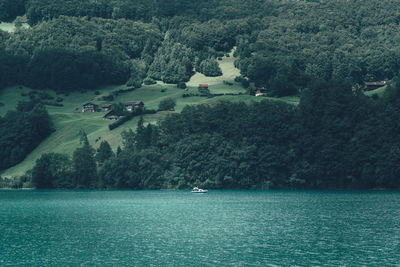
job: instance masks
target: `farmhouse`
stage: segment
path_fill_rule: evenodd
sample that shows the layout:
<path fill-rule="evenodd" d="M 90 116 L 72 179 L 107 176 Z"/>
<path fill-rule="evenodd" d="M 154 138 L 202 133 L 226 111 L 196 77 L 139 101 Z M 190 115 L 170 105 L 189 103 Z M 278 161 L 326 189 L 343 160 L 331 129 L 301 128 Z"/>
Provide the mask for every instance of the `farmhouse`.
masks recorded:
<path fill-rule="evenodd" d="M 115 113 L 116 112 L 112 110 L 110 111 L 102 117 L 104 118 L 102 119 L 111 120 L 118 120 L 119 118 L 119 116 Z"/>
<path fill-rule="evenodd" d="M 113 105 L 109 104 L 103 104 L 102 107 L 103 110 L 107 111 L 111 110 L 111 106 Z"/>
<path fill-rule="evenodd" d="M 127 111 L 131 111 L 137 109 L 142 108 L 144 107 L 144 103 L 141 101 L 134 101 L 132 102 L 127 102 L 124 104 L 125 108 Z"/>
<path fill-rule="evenodd" d="M 255 92 L 255 96 L 261 96 L 266 95 L 267 90 L 263 87 L 261 88 L 257 88 Z"/>
<path fill-rule="evenodd" d="M 365 82 L 364 85 L 364 90 L 367 91 L 375 90 L 376 89 L 382 87 L 386 85 L 386 82 L 385 81 L 381 81 L 379 82 Z"/>
<path fill-rule="evenodd" d="M 97 111 L 98 107 L 99 106 L 90 102 L 87 103 L 83 104 L 82 112 L 93 112 Z"/>

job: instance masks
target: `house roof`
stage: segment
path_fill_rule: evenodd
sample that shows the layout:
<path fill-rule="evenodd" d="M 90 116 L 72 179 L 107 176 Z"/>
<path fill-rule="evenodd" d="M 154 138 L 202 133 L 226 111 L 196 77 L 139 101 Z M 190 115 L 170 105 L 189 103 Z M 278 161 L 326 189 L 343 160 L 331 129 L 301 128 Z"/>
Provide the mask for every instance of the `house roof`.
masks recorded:
<path fill-rule="evenodd" d="M 97 106 L 97 105 L 91 102 L 86 102 L 88 103 L 83 104 L 83 106 L 90 105 L 92 105 Z"/>
<path fill-rule="evenodd" d="M 113 105 L 109 104 L 103 104 L 102 107 L 111 107 Z"/>
<path fill-rule="evenodd" d="M 141 101 L 129 101 L 131 102 L 127 102 L 123 105 L 127 106 L 130 105 L 136 105 L 145 104 Z"/>
<path fill-rule="evenodd" d="M 377 82 L 365 82 L 365 86 L 383 86 L 387 83 L 384 81 L 381 81 Z"/>
<path fill-rule="evenodd" d="M 115 116 L 120 117 L 114 112 L 116 111 L 112 110 L 110 111 L 103 116 L 103 118 L 105 118 L 111 116 Z"/>
<path fill-rule="evenodd" d="M 208 87 L 208 84 L 199 84 L 199 87 L 202 88 Z"/>

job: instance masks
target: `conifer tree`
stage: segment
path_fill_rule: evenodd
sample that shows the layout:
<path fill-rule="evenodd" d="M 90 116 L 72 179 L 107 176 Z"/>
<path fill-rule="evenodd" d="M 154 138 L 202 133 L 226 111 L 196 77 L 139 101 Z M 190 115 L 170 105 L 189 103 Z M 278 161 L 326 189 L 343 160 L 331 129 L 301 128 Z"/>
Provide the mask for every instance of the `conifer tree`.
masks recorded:
<path fill-rule="evenodd" d="M 86 133 L 82 129 L 81 134 L 81 142 L 83 146 L 76 149 L 73 154 L 73 167 L 74 171 L 75 183 L 77 188 L 93 188 L 97 187 L 97 173 L 95 157 L 94 158 L 95 151 L 89 143 Z"/>

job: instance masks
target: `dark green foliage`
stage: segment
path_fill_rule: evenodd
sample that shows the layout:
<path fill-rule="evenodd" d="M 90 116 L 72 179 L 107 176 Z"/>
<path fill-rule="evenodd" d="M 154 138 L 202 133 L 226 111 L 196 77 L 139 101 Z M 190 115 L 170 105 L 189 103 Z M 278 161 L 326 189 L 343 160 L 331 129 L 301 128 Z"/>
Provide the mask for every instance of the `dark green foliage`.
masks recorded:
<path fill-rule="evenodd" d="M 112 103 L 111 109 L 116 115 L 121 116 L 127 115 L 129 114 L 125 109 L 125 108 L 124 104 L 120 103 L 114 103 L 113 105 Z"/>
<path fill-rule="evenodd" d="M 28 0 L 0 0 L 0 22 L 3 21 L 12 21 L 15 17 L 19 15 L 23 15 L 25 12 L 25 4 Z"/>
<path fill-rule="evenodd" d="M 153 79 L 151 78 L 147 78 L 145 79 L 144 79 L 143 83 L 146 85 L 150 85 L 158 83 Z"/>
<path fill-rule="evenodd" d="M 32 170 L 31 177 L 33 185 L 34 186 L 39 189 L 64 188 L 73 188 L 72 179 L 73 176 L 72 163 L 69 157 L 65 155 L 61 154 L 53 153 L 47 153 L 49 154 L 44 154 L 37 160 L 35 165 Z"/>
<path fill-rule="evenodd" d="M 202 73 L 206 76 L 213 77 L 222 75 L 222 72 L 218 64 L 215 60 L 210 58 L 210 59 L 203 60 L 200 64 L 198 69 L 197 70 Z"/>
<path fill-rule="evenodd" d="M 156 54 L 153 62 L 149 69 L 149 76 L 154 79 L 163 81 L 167 83 L 173 83 L 184 82 L 188 81 L 193 73 L 193 67 L 192 63 L 193 59 L 193 53 L 191 49 L 179 43 L 174 43 L 170 41 L 165 41 L 159 49 Z"/>
<path fill-rule="evenodd" d="M 41 24 L 27 31 L 18 31 L 11 35 L 0 33 L 0 51 L 4 49 L 9 53 L 30 60 L 38 49 L 43 51 L 61 49 L 76 53 L 96 52 L 112 61 L 112 67 L 106 59 L 103 75 L 107 82 L 97 75 L 96 64 L 89 64 L 80 85 L 73 81 L 76 74 L 75 67 L 65 69 L 68 78 L 55 74 L 49 75 L 50 84 L 55 84 L 56 79 L 61 87 L 89 87 L 110 83 L 126 83 L 139 88 L 146 76 L 169 83 L 187 82 L 193 73 L 193 67 L 209 76 L 220 76 L 220 71 L 213 59 L 225 55 L 236 45 L 235 64 L 248 79 L 243 79 L 243 85 L 247 87 L 249 81 L 255 83 L 257 87 L 266 87 L 273 96 L 292 95 L 308 87 L 314 79 L 332 80 L 349 80 L 354 84 L 362 85 L 364 81 L 390 80 L 400 72 L 400 51 L 395 43 L 398 33 L 393 25 L 398 24 L 397 2 L 392 0 L 379 1 L 371 0 L 361 3 L 357 1 L 349 3 L 345 0 L 331 1 L 257 1 L 222 0 L 200 1 L 174 0 L 157 1 L 130 0 L 96 1 L 73 0 L 57 1 L 43 0 L 15 1 L 3 0 L 0 16 L 9 17 L 10 10 L 21 10 L 26 1 L 27 18 L 31 25 Z M 0 86 L 18 83 L 22 85 L 24 76 L 30 76 L 30 72 L 8 72 L 20 75 L 1 82 Z M 6 63 L 15 61 L 21 63 L 18 58 L 0 59 L 0 69 L 25 65 Z M 132 60 L 141 61 L 141 67 L 132 66 Z M 53 63 L 61 65 L 67 63 L 69 56 L 65 55 L 66 61 Z M 35 86 L 48 86 L 43 80 Z M 44 79 L 42 73 L 37 73 L 38 80 Z M 35 85 L 31 76 L 28 83 Z M 7 67 L 1 66 L 3 61 Z"/>
<path fill-rule="evenodd" d="M 146 76 L 146 66 L 144 62 L 136 60 L 132 60 L 134 61 L 131 61 L 130 73 L 130 77 L 128 81 L 127 82 L 127 86 L 131 86 L 135 88 L 140 88 Z"/>
<path fill-rule="evenodd" d="M 16 84 L 23 80 L 27 64 L 29 60 L 26 56 L 14 56 L 9 54 L 4 51 L 0 48 L 0 89 L 10 85 Z"/>
<path fill-rule="evenodd" d="M 177 85 L 177 87 L 182 89 L 186 89 L 187 87 L 186 83 L 182 82 L 179 82 Z"/>
<path fill-rule="evenodd" d="M 83 143 L 82 147 L 76 149 L 73 154 L 72 165 L 73 163 L 73 169 L 74 183 L 77 188 L 95 188 L 98 186 L 97 171 L 96 161 L 94 155 L 95 155 L 95 151 L 89 144 L 86 134 L 83 132 L 81 132 L 82 137 L 81 138 L 82 143 Z"/>
<path fill-rule="evenodd" d="M 114 154 L 108 142 L 106 141 L 102 141 L 99 147 L 96 152 L 96 159 L 99 164 L 102 164 L 107 160 L 113 157 L 114 155 Z"/>
<path fill-rule="evenodd" d="M 176 100 L 172 98 L 166 98 L 162 100 L 161 100 L 158 107 L 158 110 L 163 111 L 173 111 L 176 105 Z"/>
<path fill-rule="evenodd" d="M 204 96 L 211 97 L 212 95 L 210 91 L 207 87 L 199 87 L 198 90 L 200 94 L 200 96 Z"/>
<path fill-rule="evenodd" d="M 32 102 L 21 102 L 18 106 L 16 111 L 8 111 L 5 116 L 0 118 L 0 170 L 2 170 L 12 166 L 20 162 L 45 138 L 52 132 L 52 122 L 44 106 L 31 101 Z"/>
<path fill-rule="evenodd" d="M 26 85 L 33 88 L 48 88 L 58 90 L 78 90 L 84 88 L 95 88 L 101 85 L 117 83 L 123 83 L 127 78 L 127 69 L 122 68 L 110 59 L 103 55 L 95 52 L 76 53 L 61 49 L 51 49 L 37 52 L 32 59 L 27 68 L 27 72 Z"/>
<path fill-rule="evenodd" d="M 134 111 L 130 112 L 124 116 L 119 119 L 115 122 L 109 125 L 109 129 L 112 130 L 118 127 L 126 122 L 130 120 L 136 116 L 146 114 L 153 114 L 157 112 L 155 110 L 151 110 L 135 109 Z"/>
<path fill-rule="evenodd" d="M 270 102 L 260 103 L 253 107 L 240 103 L 223 102 L 213 107 L 202 106 L 194 107 L 186 107 L 181 114 L 170 116 L 157 127 L 152 125 L 144 126 L 141 119 L 135 134 L 127 132 L 123 135 L 124 139 L 124 148 L 116 158 L 106 163 L 100 172 L 108 187 L 130 188 L 186 188 L 195 185 L 206 186 L 210 188 L 260 188 L 268 186 L 285 186 L 285 178 L 290 172 L 290 153 L 285 152 L 294 140 L 291 128 L 294 121 L 294 107 L 280 103 Z"/>

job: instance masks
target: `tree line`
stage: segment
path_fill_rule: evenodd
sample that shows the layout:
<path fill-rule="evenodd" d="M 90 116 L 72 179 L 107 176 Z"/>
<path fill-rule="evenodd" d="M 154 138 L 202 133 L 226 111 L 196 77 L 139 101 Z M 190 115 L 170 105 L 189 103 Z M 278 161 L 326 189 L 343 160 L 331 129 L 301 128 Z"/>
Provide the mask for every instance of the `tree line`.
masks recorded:
<path fill-rule="evenodd" d="M 4 116 L 0 118 L 0 170 L 6 169 L 20 162 L 37 146 L 47 137 L 50 135 L 53 130 L 52 122 L 43 104 L 32 102 L 20 102 L 15 111 L 8 111 Z"/>
<path fill-rule="evenodd" d="M 400 141 L 398 133 L 400 102 L 400 82 L 393 83 L 382 97 L 367 97 L 361 92 L 353 89 L 350 82 L 328 82 L 320 81 L 310 89 L 303 92 L 300 104 L 296 106 L 279 101 L 264 101 L 250 104 L 226 102 L 209 105 L 186 106 L 180 114 L 172 114 L 157 125 L 147 124 L 141 119 L 135 132 L 131 130 L 123 132 L 123 145 L 114 153 L 104 140 L 96 152 L 87 142 L 73 154 L 72 161 L 65 155 L 52 154 L 41 156 L 32 171 L 32 180 L 40 189 L 43 177 L 48 177 L 45 188 L 153 189 L 167 188 L 182 189 L 198 186 L 214 189 L 346 189 L 400 188 Z"/>

